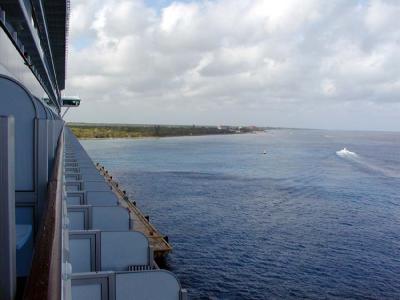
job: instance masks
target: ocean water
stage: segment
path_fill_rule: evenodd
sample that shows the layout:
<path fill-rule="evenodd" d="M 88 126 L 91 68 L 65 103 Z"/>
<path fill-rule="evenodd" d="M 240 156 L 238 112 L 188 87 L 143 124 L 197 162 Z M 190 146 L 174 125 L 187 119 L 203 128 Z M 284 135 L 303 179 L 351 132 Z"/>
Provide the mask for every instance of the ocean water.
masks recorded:
<path fill-rule="evenodd" d="M 167 267 L 178 276 L 183 286 L 189 290 L 192 299 L 399 299 L 400 293 L 400 133 L 366 132 L 345 132 L 310 130 L 272 130 L 265 133 L 240 135 L 187 137 L 131 140 L 84 140 L 82 143 L 94 161 L 102 163 L 123 186 L 162 233 L 168 235 L 174 249 L 167 259 Z"/>

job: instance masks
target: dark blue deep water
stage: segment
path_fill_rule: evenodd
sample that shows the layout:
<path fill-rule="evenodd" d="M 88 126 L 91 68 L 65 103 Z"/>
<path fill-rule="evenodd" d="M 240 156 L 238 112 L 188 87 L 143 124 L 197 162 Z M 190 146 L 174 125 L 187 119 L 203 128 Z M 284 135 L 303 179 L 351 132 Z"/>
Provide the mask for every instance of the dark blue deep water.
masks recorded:
<path fill-rule="evenodd" d="M 168 235 L 174 248 L 167 261 L 168 268 L 177 274 L 183 286 L 189 289 L 192 299 L 296 299 L 300 298 L 321 299 L 392 299 L 400 297 L 400 133 L 345 132 L 306 130 L 273 130 L 266 133 L 241 135 L 188 137 L 132 140 L 86 140 L 82 142 L 94 161 L 104 164 L 129 193 L 160 231 Z M 337 152 L 345 147 L 350 151 Z"/>

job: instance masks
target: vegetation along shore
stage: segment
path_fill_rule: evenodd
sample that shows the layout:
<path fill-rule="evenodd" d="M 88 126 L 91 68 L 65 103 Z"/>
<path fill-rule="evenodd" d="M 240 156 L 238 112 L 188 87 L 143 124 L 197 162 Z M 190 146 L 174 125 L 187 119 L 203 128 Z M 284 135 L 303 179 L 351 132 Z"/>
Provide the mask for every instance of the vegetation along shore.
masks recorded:
<path fill-rule="evenodd" d="M 262 127 L 250 126 L 209 126 L 187 125 L 159 125 L 127 124 L 83 123 L 68 123 L 68 125 L 77 138 L 83 139 L 88 138 L 130 138 L 153 137 L 163 137 L 182 136 L 203 135 L 233 134 L 252 133 L 266 130 Z"/>

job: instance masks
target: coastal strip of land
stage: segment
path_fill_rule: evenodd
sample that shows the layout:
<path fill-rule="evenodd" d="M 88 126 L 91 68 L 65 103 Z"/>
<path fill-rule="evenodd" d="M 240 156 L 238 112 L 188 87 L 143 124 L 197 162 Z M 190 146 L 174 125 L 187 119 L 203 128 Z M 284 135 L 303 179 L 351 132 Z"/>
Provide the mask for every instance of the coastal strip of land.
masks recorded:
<path fill-rule="evenodd" d="M 200 135 L 216 135 L 233 134 L 252 133 L 266 130 L 262 127 L 250 126 L 211 126 L 189 125 L 153 125 L 131 124 L 114 124 L 92 123 L 67 123 L 68 126 L 77 138 L 83 139 L 96 138 L 130 138 L 153 137 L 193 136 Z"/>

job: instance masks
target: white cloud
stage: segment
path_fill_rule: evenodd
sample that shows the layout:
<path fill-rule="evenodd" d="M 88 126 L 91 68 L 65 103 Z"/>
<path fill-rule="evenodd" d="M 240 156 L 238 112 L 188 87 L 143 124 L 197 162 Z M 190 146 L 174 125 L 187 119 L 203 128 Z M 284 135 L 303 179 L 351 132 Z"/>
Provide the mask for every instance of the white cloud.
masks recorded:
<path fill-rule="evenodd" d="M 67 93 L 82 95 L 83 106 L 69 115 L 71 120 L 80 121 L 150 123 L 225 123 L 338 128 L 393 129 L 400 130 L 400 124 L 392 128 L 397 116 L 393 112 L 400 108 L 399 86 L 400 78 L 400 31 L 397 20 L 400 13 L 400 1 L 381 1 L 263 0 L 224 0 L 184 2 L 177 1 L 160 10 L 148 6 L 144 0 L 73 0 L 72 5 Z M 353 115 L 342 110 L 357 112 Z"/>

